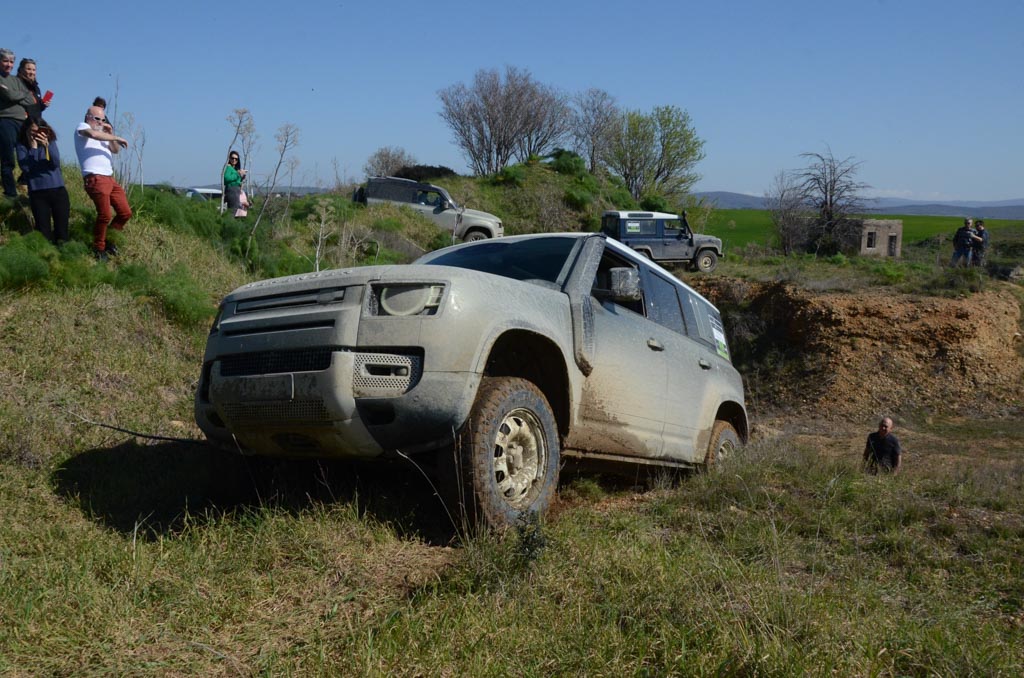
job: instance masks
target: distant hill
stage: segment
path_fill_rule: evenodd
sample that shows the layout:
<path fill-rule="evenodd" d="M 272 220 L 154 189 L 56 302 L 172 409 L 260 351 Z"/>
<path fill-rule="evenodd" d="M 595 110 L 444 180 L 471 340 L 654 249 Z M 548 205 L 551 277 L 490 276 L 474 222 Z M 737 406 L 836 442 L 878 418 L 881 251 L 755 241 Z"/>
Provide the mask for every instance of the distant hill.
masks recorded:
<path fill-rule="evenodd" d="M 934 202 L 909 200 L 894 198 L 867 198 L 868 212 L 883 214 L 895 214 L 937 216 L 969 216 L 993 219 L 1024 219 L 1024 198 L 1011 200 L 995 201 L 978 201 Z M 765 202 L 763 197 L 730 192 L 696 192 L 695 197 L 704 198 L 716 205 L 720 209 L 765 209 Z"/>
<path fill-rule="evenodd" d="M 720 191 L 713 192 L 700 192 L 694 193 L 694 197 L 703 198 L 714 204 L 720 209 L 765 209 L 763 197 L 753 196 L 739 193 Z"/>

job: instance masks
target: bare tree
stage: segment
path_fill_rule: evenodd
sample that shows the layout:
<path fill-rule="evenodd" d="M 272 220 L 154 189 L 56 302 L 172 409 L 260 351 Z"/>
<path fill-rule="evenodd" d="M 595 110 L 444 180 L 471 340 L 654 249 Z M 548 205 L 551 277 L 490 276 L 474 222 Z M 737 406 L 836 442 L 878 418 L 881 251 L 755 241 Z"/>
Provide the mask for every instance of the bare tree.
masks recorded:
<path fill-rule="evenodd" d="M 537 83 L 527 71 L 507 66 L 503 75 L 496 70 L 478 70 L 471 87 L 460 83 L 439 91 L 442 108 L 440 115 L 452 131 L 456 143 L 477 175 L 491 174 L 501 171 L 515 157 L 525 160 L 531 155 L 544 155 L 567 132 L 567 109 L 565 97 L 552 88 Z"/>
<path fill-rule="evenodd" d="M 574 96 L 570 131 L 573 141 L 573 150 L 588 161 L 588 170 L 594 174 L 598 169 L 600 160 L 606 149 L 609 137 L 620 114 L 614 97 L 603 90 L 595 88 L 591 88 Z"/>
<path fill-rule="evenodd" d="M 522 116 L 520 136 L 516 143 L 517 157 L 522 162 L 526 162 L 532 157 L 545 155 L 566 137 L 571 127 L 571 110 L 568 105 L 566 95 L 549 86 L 533 82 L 528 82 L 523 85 L 522 96 L 526 99 L 521 109 Z"/>
<path fill-rule="evenodd" d="M 287 159 L 289 153 L 299 144 L 299 128 L 293 124 L 287 123 L 280 127 L 275 135 L 277 146 L 278 155 L 276 164 L 266 186 L 265 197 L 261 204 L 257 217 L 248 236 L 244 259 L 248 261 L 253 239 L 268 206 L 273 200 L 279 174 Z"/>
<path fill-rule="evenodd" d="M 314 253 L 311 260 L 315 271 L 321 271 L 321 263 L 325 255 L 328 241 L 337 229 L 336 209 L 328 198 L 318 198 L 313 211 L 309 216 L 306 222 L 306 226 L 314 247 Z"/>
<path fill-rule="evenodd" d="M 764 197 L 769 216 L 784 253 L 788 255 L 806 247 L 813 215 L 810 210 L 800 180 L 791 172 L 781 171 L 774 177 L 772 185 L 765 191 Z"/>
<path fill-rule="evenodd" d="M 816 252 L 831 252 L 851 247 L 859 241 L 862 222 L 854 216 L 864 212 L 864 201 L 860 194 L 868 185 L 857 180 L 856 175 L 861 164 L 850 157 L 837 160 L 829 147 L 822 153 L 807 152 L 800 155 L 808 161 L 807 166 L 795 174 L 805 201 L 814 210 L 816 217 L 811 227 L 810 242 Z"/>
<path fill-rule="evenodd" d="M 120 184 L 124 186 L 129 199 L 137 186 L 141 186 L 144 182 L 143 157 L 146 138 L 144 129 L 136 123 L 134 116 L 130 112 L 123 115 L 118 115 L 119 97 L 119 76 L 115 80 L 114 94 L 110 107 L 112 114 L 107 116 L 110 121 L 116 121 L 117 134 L 129 142 L 128 146 L 114 157 L 114 170 Z"/>
<path fill-rule="evenodd" d="M 130 198 L 136 187 L 140 187 L 144 182 L 143 156 L 146 139 L 145 130 L 137 124 L 133 114 L 125 113 L 120 118 L 118 124 L 118 134 L 129 142 L 128 147 L 115 156 L 116 173 L 121 184 L 125 187 Z"/>
<path fill-rule="evenodd" d="M 603 158 L 610 170 L 621 177 L 634 198 L 639 200 L 647 193 L 661 195 L 678 202 L 701 177 L 694 170 L 697 163 L 705 157 L 703 149 L 704 141 L 697 136 L 688 113 L 675 106 L 659 106 L 648 115 L 638 111 L 630 111 L 620 115 L 616 122 Z"/>
<path fill-rule="evenodd" d="M 415 157 L 400 147 L 385 146 L 380 148 L 369 157 L 363 169 L 367 177 L 382 176 L 391 176 L 404 167 L 411 166 L 417 164 Z"/>

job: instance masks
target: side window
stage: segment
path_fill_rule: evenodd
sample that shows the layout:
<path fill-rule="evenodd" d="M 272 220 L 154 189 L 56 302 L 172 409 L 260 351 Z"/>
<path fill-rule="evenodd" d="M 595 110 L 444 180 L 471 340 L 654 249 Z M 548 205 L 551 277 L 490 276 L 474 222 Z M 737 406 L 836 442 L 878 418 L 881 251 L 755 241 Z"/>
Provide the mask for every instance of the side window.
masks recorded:
<path fill-rule="evenodd" d="M 657 232 L 657 228 L 655 220 L 651 219 L 627 219 L 625 223 L 624 235 L 639 236 L 656 236 Z"/>
<path fill-rule="evenodd" d="M 670 238 L 677 238 L 680 234 L 680 228 L 681 224 L 678 220 L 670 219 L 666 219 L 664 222 L 664 236 Z"/>
<path fill-rule="evenodd" d="M 648 272 L 647 277 L 648 283 L 646 300 L 649 318 L 659 324 L 678 333 L 685 335 L 686 329 L 677 291 L 677 286 L 652 272 Z"/>
<path fill-rule="evenodd" d="M 417 190 L 415 200 L 418 204 L 436 207 L 441 204 L 441 195 L 437 191 Z"/>

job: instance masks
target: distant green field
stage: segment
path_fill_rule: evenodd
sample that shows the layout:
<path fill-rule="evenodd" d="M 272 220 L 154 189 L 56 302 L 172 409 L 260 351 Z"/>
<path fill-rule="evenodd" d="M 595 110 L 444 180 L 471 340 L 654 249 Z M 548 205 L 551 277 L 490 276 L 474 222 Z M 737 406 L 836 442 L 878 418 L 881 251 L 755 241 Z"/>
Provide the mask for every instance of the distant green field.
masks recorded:
<path fill-rule="evenodd" d="M 764 210 L 738 209 L 722 209 L 714 211 L 709 221 L 706 232 L 721 238 L 727 249 L 742 247 L 750 241 L 764 245 L 773 238 L 772 228 L 768 212 Z M 904 242 L 908 243 L 923 240 L 943 233 L 951 238 L 956 229 L 962 224 L 962 217 L 944 216 L 897 215 L 871 215 L 871 218 L 888 219 L 901 219 L 903 223 Z M 1019 220 L 986 219 L 986 226 L 995 233 L 1000 229 L 1020 223 Z"/>

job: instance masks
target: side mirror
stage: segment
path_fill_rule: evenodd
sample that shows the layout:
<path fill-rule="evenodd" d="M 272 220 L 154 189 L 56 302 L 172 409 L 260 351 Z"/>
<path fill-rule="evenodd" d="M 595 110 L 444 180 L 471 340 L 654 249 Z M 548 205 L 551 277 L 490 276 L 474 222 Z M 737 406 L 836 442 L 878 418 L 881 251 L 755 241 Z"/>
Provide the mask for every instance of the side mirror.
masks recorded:
<path fill-rule="evenodd" d="M 617 267 L 609 270 L 610 286 L 611 298 L 617 302 L 628 302 L 641 300 L 642 296 L 640 285 L 639 272 L 637 269 L 630 267 Z"/>

